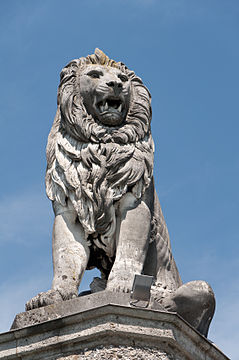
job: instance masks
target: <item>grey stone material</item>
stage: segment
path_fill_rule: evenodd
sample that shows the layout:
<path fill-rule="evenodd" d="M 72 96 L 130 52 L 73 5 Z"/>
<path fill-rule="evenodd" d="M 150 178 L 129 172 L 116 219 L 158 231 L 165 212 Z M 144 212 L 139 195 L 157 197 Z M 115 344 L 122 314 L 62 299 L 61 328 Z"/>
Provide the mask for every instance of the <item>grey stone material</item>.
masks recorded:
<path fill-rule="evenodd" d="M 153 171 L 154 155 L 154 144 L 151 132 L 151 95 L 139 77 L 122 63 L 112 60 L 97 48 L 94 54 L 73 60 L 62 70 L 58 90 L 56 115 L 48 138 L 47 155 L 46 192 L 53 205 L 55 216 L 53 231 L 53 259 L 54 275 L 51 289 L 44 293 L 40 293 L 27 302 L 26 310 L 32 309 L 76 298 L 82 277 L 86 269 L 98 268 L 101 273 L 101 279 L 95 279 L 91 285 L 91 292 L 105 290 L 120 293 L 129 293 L 132 287 L 135 274 L 153 275 L 154 281 L 152 292 L 154 298 L 165 310 L 177 312 L 206 337 L 215 310 L 215 298 L 211 288 L 205 281 L 194 281 L 183 285 L 172 254 L 168 231 L 154 185 Z"/>
<path fill-rule="evenodd" d="M 82 354 L 64 357 L 61 357 L 57 360 L 79 360 L 84 359 L 93 360 L 107 360 L 117 359 L 140 360 L 179 360 L 179 357 L 172 356 L 153 348 L 143 347 L 118 346 L 109 346 L 107 347 L 99 347 L 95 349 L 89 350 L 84 351 Z"/>
<path fill-rule="evenodd" d="M 77 298 L 71 300 L 53 303 L 53 304 L 17 314 L 12 325 L 11 329 L 16 329 L 25 327 L 31 325 L 39 324 L 46 321 L 52 320 L 66 316 L 73 315 L 77 313 L 93 309 L 111 304 L 120 305 L 131 307 L 130 303 L 131 301 L 129 293 L 119 293 L 106 291 L 102 291 L 93 294 L 81 296 Z M 163 310 L 163 307 L 156 303 L 152 298 L 147 309 Z"/>
<path fill-rule="evenodd" d="M 134 308 L 128 305 L 106 304 L 102 306 L 95 303 L 95 307 L 87 310 L 80 310 L 70 315 L 62 316 L 63 310 L 62 305 L 66 305 L 66 315 L 70 308 L 76 309 L 76 301 L 82 304 L 81 299 L 75 299 L 53 305 L 55 313 L 59 311 L 60 317 L 18 329 L 12 330 L 6 333 L 0 334 L 0 359 L 9 360 L 36 360 L 40 359 L 55 360 L 104 359 L 108 359 L 114 352 L 116 360 L 123 354 L 123 359 L 145 359 L 178 360 L 229 360 L 226 356 L 209 341 L 176 314 L 168 312 L 150 309 Z M 39 313 L 39 319 L 43 309 L 50 314 L 52 305 L 30 311 L 26 313 Z M 91 305 L 96 301 L 97 297 L 91 296 Z M 125 296 L 121 301 L 126 302 Z"/>

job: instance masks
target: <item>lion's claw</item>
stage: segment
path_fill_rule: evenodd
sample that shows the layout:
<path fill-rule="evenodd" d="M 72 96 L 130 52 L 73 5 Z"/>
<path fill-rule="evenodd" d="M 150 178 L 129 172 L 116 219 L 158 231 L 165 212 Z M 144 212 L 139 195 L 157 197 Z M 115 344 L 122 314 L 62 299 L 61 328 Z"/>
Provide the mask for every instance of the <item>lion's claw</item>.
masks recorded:
<path fill-rule="evenodd" d="M 27 302 L 25 306 L 26 311 L 52 304 L 56 302 L 63 301 L 63 299 L 59 291 L 55 290 L 48 290 L 50 291 L 40 293 Z"/>
<path fill-rule="evenodd" d="M 119 280 L 117 281 L 116 281 L 110 280 L 112 281 L 108 281 L 106 290 L 114 292 L 119 292 L 130 293 L 132 286 L 128 281 L 124 281 L 120 282 Z"/>

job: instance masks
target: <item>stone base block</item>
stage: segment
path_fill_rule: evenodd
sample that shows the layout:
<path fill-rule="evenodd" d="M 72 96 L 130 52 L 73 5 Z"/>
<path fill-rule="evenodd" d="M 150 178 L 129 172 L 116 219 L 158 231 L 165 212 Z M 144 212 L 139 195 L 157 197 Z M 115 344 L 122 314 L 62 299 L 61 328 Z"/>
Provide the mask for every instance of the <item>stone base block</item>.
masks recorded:
<path fill-rule="evenodd" d="M 59 303 L 17 315 L 13 327 L 21 327 L 0 335 L 0 359 L 38 360 L 43 359 L 51 360 L 110 359 L 135 359 L 186 360 L 229 360 L 226 356 L 213 344 L 195 330 L 176 314 L 154 309 L 152 303 L 148 309 L 131 307 L 128 294 L 113 294 L 105 292 L 85 296 L 81 298 Z"/>

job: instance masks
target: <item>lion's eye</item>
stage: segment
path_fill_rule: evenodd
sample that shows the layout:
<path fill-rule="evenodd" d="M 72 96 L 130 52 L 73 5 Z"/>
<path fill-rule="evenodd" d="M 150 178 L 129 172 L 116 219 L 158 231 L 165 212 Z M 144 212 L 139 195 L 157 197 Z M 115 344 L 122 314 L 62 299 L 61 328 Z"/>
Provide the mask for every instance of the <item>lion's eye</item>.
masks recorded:
<path fill-rule="evenodd" d="M 128 77 L 127 76 L 123 74 L 119 74 L 118 77 L 122 82 L 124 82 L 128 81 Z"/>
<path fill-rule="evenodd" d="M 102 77 L 103 73 L 99 71 L 94 70 L 89 72 L 88 71 L 87 75 L 93 78 L 100 78 L 101 75 Z"/>

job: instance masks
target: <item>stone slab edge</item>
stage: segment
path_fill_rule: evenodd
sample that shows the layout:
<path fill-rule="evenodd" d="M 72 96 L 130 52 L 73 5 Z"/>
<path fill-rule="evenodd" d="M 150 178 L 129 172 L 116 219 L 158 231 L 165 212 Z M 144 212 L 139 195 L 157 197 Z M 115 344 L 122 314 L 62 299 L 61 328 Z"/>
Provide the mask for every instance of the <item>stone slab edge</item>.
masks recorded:
<path fill-rule="evenodd" d="M 187 324 L 187 323 L 176 314 L 157 310 L 153 310 L 134 308 L 125 305 L 111 304 L 100 305 L 95 303 L 95 307 L 87 310 L 82 309 L 76 313 L 38 324 L 0 334 L 0 355 L 0 359 L 16 359 L 22 356 L 27 356 L 36 351 L 49 352 L 50 348 L 66 346 L 70 343 L 71 347 L 74 342 L 78 343 L 77 347 L 81 343 L 97 345 L 96 337 L 99 339 L 98 344 L 102 343 L 102 339 L 106 338 L 107 342 L 112 336 L 121 337 L 135 337 L 142 341 L 154 343 L 163 343 L 168 342 L 182 350 L 185 345 L 185 338 L 190 343 L 191 348 L 195 348 L 193 352 L 197 351 L 198 346 L 198 353 L 209 355 L 206 357 L 196 357 L 199 359 L 228 359 L 225 355 L 210 342 Z M 117 318 L 126 319 L 128 327 L 116 322 Z M 155 329 L 159 328 L 159 324 L 163 324 L 167 331 L 161 331 L 153 333 Z M 75 330 L 77 336 L 67 336 L 68 331 L 72 334 Z M 69 307 L 74 305 L 76 299 L 70 301 Z M 141 333 L 136 329 L 141 326 Z M 96 301 L 97 297 L 96 295 L 92 301 Z M 147 327 L 151 329 L 149 333 Z M 1 357 L 1 353 L 6 355 Z M 126 301 L 126 297 L 122 301 Z M 37 309 L 32 311 L 41 310 Z"/>
<path fill-rule="evenodd" d="M 130 307 L 130 294 L 124 293 L 118 293 L 106 291 L 102 291 L 96 293 L 82 296 L 71 300 L 59 302 L 51 305 L 35 309 L 17 314 L 11 327 L 11 330 L 21 328 L 32 325 L 37 324 L 48 321 L 82 312 L 102 306 L 110 304 L 114 304 L 128 306 Z M 149 304 L 149 308 L 153 308 L 158 310 L 162 310 L 162 308 L 154 302 Z"/>

